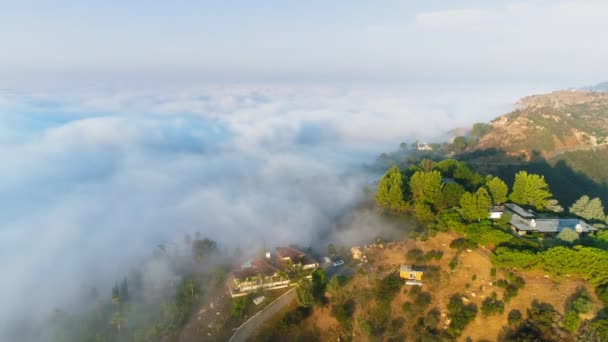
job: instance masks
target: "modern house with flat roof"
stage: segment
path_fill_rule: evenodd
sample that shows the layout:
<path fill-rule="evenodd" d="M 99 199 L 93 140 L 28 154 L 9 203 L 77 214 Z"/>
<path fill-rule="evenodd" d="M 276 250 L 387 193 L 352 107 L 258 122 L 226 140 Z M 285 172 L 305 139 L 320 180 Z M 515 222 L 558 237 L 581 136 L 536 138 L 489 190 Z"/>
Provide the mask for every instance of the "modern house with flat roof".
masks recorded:
<path fill-rule="evenodd" d="M 511 219 L 509 222 L 513 231 L 521 235 L 525 235 L 529 233 L 537 232 L 546 235 L 556 235 L 566 228 L 572 229 L 581 235 L 583 235 L 597 231 L 596 228 L 588 224 L 584 220 L 577 218 L 540 218 L 533 212 L 525 209 L 513 203 L 508 203 L 504 205 L 507 210 L 512 213 Z"/>

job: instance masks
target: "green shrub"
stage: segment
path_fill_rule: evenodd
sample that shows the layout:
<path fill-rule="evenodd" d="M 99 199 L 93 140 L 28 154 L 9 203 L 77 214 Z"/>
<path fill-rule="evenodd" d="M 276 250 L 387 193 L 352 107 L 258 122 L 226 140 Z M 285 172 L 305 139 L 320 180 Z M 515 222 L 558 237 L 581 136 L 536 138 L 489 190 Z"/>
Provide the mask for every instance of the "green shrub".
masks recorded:
<path fill-rule="evenodd" d="M 411 249 L 413 250 L 409 250 L 406 255 L 407 260 L 419 263 L 421 263 L 425 261 L 425 256 L 423 251 L 419 249 Z"/>
<path fill-rule="evenodd" d="M 604 305 L 608 306 L 608 284 L 604 284 L 595 288 L 596 295 L 597 295 Z"/>
<path fill-rule="evenodd" d="M 455 270 L 458 264 L 458 254 L 456 254 L 451 260 L 449 263 L 449 267 L 452 271 Z"/>
<path fill-rule="evenodd" d="M 508 321 L 509 325 L 517 325 L 521 323 L 522 319 L 522 315 L 520 311 L 516 309 L 514 309 L 510 311 L 508 315 Z"/>
<path fill-rule="evenodd" d="M 518 288 L 515 286 L 511 284 L 509 284 L 505 289 L 504 295 L 503 299 L 505 303 L 511 302 L 510 301 L 511 299 L 517 296 L 518 292 Z"/>
<path fill-rule="evenodd" d="M 440 250 L 431 250 L 424 255 L 424 259 L 427 261 L 434 259 L 438 261 L 441 259 L 444 253 Z"/>
<path fill-rule="evenodd" d="M 411 312 L 412 308 L 412 303 L 410 302 L 404 302 L 402 305 L 402 310 L 407 313 Z"/>
<path fill-rule="evenodd" d="M 574 311 L 570 311 L 565 317 L 563 321 L 563 328 L 570 332 L 576 331 L 580 323 L 580 318 L 578 313 Z"/>
<path fill-rule="evenodd" d="M 493 277 L 495 277 L 497 273 L 497 272 L 496 268 L 492 267 L 490 272 L 490 276 Z"/>
<path fill-rule="evenodd" d="M 484 316 L 488 316 L 492 315 L 501 314 L 504 312 L 504 302 L 497 299 L 496 293 L 493 293 L 492 296 L 486 298 L 482 303 L 481 311 Z"/>
<path fill-rule="evenodd" d="M 459 238 L 454 240 L 449 244 L 450 248 L 457 249 L 458 251 L 462 251 L 468 249 L 473 249 L 477 247 L 477 245 L 473 242 L 464 238 Z"/>
<path fill-rule="evenodd" d="M 462 294 L 454 294 L 450 299 L 448 306 L 448 310 L 451 321 L 446 332 L 450 336 L 455 339 L 461 335 L 465 327 L 475 318 L 477 311 L 477 306 L 473 303 L 465 305 L 462 300 Z"/>

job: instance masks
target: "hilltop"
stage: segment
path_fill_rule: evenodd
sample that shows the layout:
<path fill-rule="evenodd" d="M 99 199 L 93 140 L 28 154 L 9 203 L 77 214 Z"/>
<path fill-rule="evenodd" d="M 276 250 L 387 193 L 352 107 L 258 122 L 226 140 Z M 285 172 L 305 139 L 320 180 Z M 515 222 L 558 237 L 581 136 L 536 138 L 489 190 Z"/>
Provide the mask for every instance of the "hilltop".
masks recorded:
<path fill-rule="evenodd" d="M 575 150 L 587 150 L 604 146 L 608 143 L 608 93 L 602 92 L 566 90 L 553 92 L 548 94 L 528 96 L 519 101 L 517 110 L 497 118 L 490 122 L 491 130 L 479 140 L 474 149 L 479 150 L 495 148 L 505 151 L 508 155 L 520 157 L 527 161 L 539 156 L 549 159 L 554 158 L 563 153 Z"/>

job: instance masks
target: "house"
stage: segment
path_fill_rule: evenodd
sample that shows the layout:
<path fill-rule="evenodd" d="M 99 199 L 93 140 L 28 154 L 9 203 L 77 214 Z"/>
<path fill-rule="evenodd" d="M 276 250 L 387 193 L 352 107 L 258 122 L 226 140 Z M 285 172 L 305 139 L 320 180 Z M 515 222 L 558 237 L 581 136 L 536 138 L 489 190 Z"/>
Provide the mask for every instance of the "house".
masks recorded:
<path fill-rule="evenodd" d="M 315 269 L 320 265 L 317 261 L 293 247 L 276 247 L 276 253 L 266 252 L 264 257 L 251 260 L 241 265 L 240 269 L 232 271 L 228 280 L 228 286 L 232 297 L 242 296 L 260 289 L 267 289 L 269 290 L 283 288 L 292 284 L 287 272 L 295 267 L 310 271 Z"/>
<path fill-rule="evenodd" d="M 400 267 L 399 274 L 400 278 L 404 279 L 407 281 L 422 282 L 423 275 L 423 271 L 418 269 L 414 269 L 412 266 L 408 265 L 401 265 Z"/>
<path fill-rule="evenodd" d="M 581 235 L 596 232 L 596 228 L 588 224 L 584 220 L 577 218 L 546 218 L 538 217 L 533 211 L 528 211 L 513 203 L 506 203 L 505 208 L 512 213 L 511 219 L 509 222 L 513 231 L 520 235 L 525 235 L 530 233 L 537 232 L 547 236 L 557 235 L 563 230 L 567 228 L 574 230 Z"/>
<path fill-rule="evenodd" d="M 492 219 L 496 220 L 501 218 L 504 213 L 505 209 L 505 207 L 503 206 L 493 206 L 493 207 L 489 212 L 489 218 Z"/>
<path fill-rule="evenodd" d="M 314 269 L 318 267 L 319 263 L 302 252 L 293 247 L 277 247 L 276 250 L 278 257 L 284 261 L 291 262 L 292 265 L 301 267 L 303 269 Z"/>
<path fill-rule="evenodd" d="M 433 148 L 430 144 L 426 143 L 417 143 L 417 150 L 420 151 L 432 151 L 433 149 Z"/>

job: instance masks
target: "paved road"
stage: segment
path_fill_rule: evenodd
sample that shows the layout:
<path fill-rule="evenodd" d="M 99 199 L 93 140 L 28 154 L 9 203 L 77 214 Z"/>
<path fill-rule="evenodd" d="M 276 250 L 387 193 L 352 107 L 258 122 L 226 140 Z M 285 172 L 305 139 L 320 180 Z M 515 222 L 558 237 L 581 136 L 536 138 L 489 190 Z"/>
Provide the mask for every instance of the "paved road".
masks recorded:
<path fill-rule="evenodd" d="M 245 342 L 265 321 L 269 319 L 294 300 L 296 299 L 295 287 L 285 293 L 248 320 L 236 330 L 236 331 L 230 339 L 229 342 Z"/>

